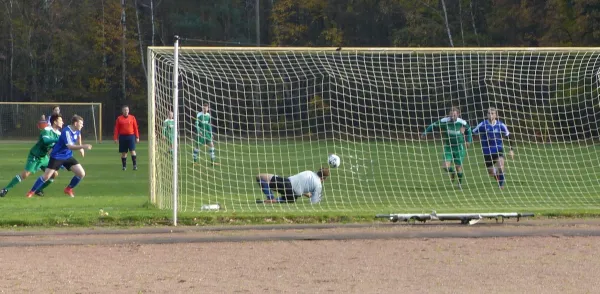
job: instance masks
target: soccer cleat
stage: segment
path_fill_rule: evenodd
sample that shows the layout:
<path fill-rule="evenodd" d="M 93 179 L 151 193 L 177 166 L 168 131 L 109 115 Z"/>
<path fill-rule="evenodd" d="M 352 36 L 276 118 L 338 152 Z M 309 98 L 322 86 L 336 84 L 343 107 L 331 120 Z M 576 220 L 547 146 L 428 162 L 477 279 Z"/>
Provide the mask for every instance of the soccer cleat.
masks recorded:
<path fill-rule="evenodd" d="M 0 191 L 0 197 L 2 197 L 7 196 L 5 195 L 9 192 L 8 191 L 7 189 L 3 189 L 1 190 Z"/>
<path fill-rule="evenodd" d="M 458 182 L 457 187 L 459 190 L 462 190 L 462 186 L 460 182 L 459 184 Z"/>
<path fill-rule="evenodd" d="M 26 195 L 27 198 L 32 198 L 34 194 L 34 192 L 33 191 L 29 191 Z"/>
<path fill-rule="evenodd" d="M 122 167 L 122 170 L 125 171 L 126 169 L 126 167 Z"/>
<path fill-rule="evenodd" d="M 137 171 L 138 170 L 137 166 L 134 166 L 133 169 L 135 171 Z"/>
<path fill-rule="evenodd" d="M 67 187 L 64 189 L 64 193 L 71 197 L 75 197 L 74 192 L 73 194 L 73 189 L 71 187 Z"/>
<path fill-rule="evenodd" d="M 212 162 L 212 165 L 215 166 L 220 166 L 220 163 L 214 162 Z"/>
<path fill-rule="evenodd" d="M 40 197 L 43 197 L 44 196 L 44 192 L 42 191 L 36 191 L 34 194 Z"/>

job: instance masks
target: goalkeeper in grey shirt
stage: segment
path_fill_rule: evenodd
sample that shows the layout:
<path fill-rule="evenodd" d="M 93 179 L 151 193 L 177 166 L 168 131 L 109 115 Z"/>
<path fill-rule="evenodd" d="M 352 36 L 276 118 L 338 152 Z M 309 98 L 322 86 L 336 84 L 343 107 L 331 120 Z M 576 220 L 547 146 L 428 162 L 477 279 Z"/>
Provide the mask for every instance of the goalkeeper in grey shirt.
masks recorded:
<path fill-rule="evenodd" d="M 260 174 L 256 176 L 256 180 L 260 186 L 267 199 L 265 200 L 257 200 L 256 203 L 282 203 L 295 202 L 297 198 L 302 196 L 309 197 L 312 204 L 319 203 L 321 200 L 323 187 L 322 182 L 329 177 L 330 173 L 329 168 L 321 168 L 318 172 L 308 171 L 304 171 L 289 177 L 283 177 L 272 174 Z M 276 191 L 283 196 L 276 198 L 272 191 Z"/>

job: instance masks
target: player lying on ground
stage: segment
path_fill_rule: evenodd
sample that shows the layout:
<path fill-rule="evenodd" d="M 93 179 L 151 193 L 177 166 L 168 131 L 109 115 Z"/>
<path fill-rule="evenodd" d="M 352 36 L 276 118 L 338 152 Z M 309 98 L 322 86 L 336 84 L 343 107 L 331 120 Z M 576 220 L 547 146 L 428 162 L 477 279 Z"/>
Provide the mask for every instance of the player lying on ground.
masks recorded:
<path fill-rule="evenodd" d="M 196 118 L 196 123 L 197 145 L 193 151 L 193 157 L 194 163 L 198 163 L 199 148 L 203 146 L 209 146 L 209 153 L 211 161 L 213 165 L 220 165 L 215 162 L 216 159 L 214 143 L 212 137 L 212 131 L 211 116 L 209 112 L 209 103 L 204 103 L 202 112 L 198 112 Z"/>
<path fill-rule="evenodd" d="M 68 186 L 64 189 L 64 193 L 74 198 L 73 188 L 76 187 L 85 175 L 85 171 L 83 168 L 73 156 L 72 150 L 83 150 L 85 149 L 89 150 L 93 147 L 88 144 L 81 144 L 81 132 L 80 132 L 84 125 L 83 118 L 75 114 L 72 119 L 72 124 L 64 128 L 56 144 L 53 148 L 50 154 L 50 160 L 44 174 L 38 178 L 31 189 L 27 194 L 28 198 L 32 197 L 34 193 L 48 181 L 53 173 L 62 166 L 75 174 L 71 180 Z M 79 141 L 79 145 L 75 144 Z M 80 153 L 84 155 L 83 151 Z"/>
<path fill-rule="evenodd" d="M 510 132 L 505 124 L 501 121 L 498 118 L 497 110 L 493 107 L 488 109 L 487 118 L 474 128 L 473 134 L 480 135 L 485 164 L 489 175 L 496 178 L 500 189 L 504 189 L 505 181 L 504 167 L 505 165 L 503 135 L 504 135 L 509 146 L 509 156 L 514 160 L 514 154 L 512 140 L 509 139 Z"/>
<path fill-rule="evenodd" d="M 472 144 L 472 132 L 470 127 L 467 122 L 459 117 L 459 111 L 457 107 L 452 107 L 449 112 L 449 116 L 431 124 L 426 129 L 421 138 L 423 138 L 436 127 L 441 130 L 444 154 L 444 168 L 449 174 L 452 182 L 454 182 L 455 176 L 458 175 L 458 188 L 462 188 L 463 179 L 464 175 L 463 170 L 463 163 L 466 156 L 466 149 L 471 142 Z M 465 144 L 465 133 L 467 136 L 467 141 Z M 454 163 L 456 169 L 456 173 L 454 167 L 452 167 L 452 163 Z"/>
<path fill-rule="evenodd" d="M 19 183 L 38 171 L 39 170 L 46 170 L 49 162 L 49 158 L 48 154 L 60 137 L 63 124 L 62 118 L 60 114 L 53 114 L 50 119 L 50 125 L 41 131 L 37 142 L 30 150 L 26 162 L 24 170 L 13 178 L 6 187 L 0 190 L 0 197 L 4 197 L 8 192 L 11 189 Z M 53 182 L 58 173 L 54 171 L 46 182 L 40 188 L 35 191 L 35 194 L 39 196 L 43 196 L 43 190 Z"/>
<path fill-rule="evenodd" d="M 173 151 L 174 131 L 174 115 L 172 111 L 171 110 L 168 114 L 168 118 L 164 121 L 163 130 L 163 135 L 166 139 L 169 145 L 169 153 L 172 153 Z"/>
<path fill-rule="evenodd" d="M 295 202 L 297 198 L 304 196 L 309 197 L 312 205 L 321 201 L 323 187 L 322 182 L 326 180 L 330 174 L 329 168 L 321 168 L 318 172 L 308 171 L 304 171 L 298 174 L 286 178 L 271 174 L 260 174 L 256 176 L 256 180 L 260 186 L 263 192 L 266 196 L 266 200 L 257 200 L 257 203 L 280 203 Z M 277 192 L 283 196 L 276 198 L 272 192 L 272 190 Z"/>

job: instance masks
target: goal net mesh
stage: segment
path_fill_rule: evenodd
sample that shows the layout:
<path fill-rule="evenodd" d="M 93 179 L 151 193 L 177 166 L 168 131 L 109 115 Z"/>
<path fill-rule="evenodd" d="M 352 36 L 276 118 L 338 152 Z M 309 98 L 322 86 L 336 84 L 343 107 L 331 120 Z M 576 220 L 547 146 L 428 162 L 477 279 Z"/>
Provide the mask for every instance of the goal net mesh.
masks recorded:
<path fill-rule="evenodd" d="M 220 204 L 226 211 L 296 211 L 311 210 L 334 211 L 404 211 L 455 210 L 576 209 L 600 207 L 600 152 L 599 148 L 600 104 L 599 89 L 600 51 L 508 50 L 401 50 L 387 49 L 299 50 L 282 48 L 257 50 L 234 48 L 181 48 L 179 56 L 178 176 L 179 190 L 179 208 L 183 211 L 196 211 L 206 204 Z M 496 107 L 501 121 L 507 125 L 515 150 L 515 158 L 511 159 L 505 147 L 505 188 L 500 190 L 496 179 L 488 175 L 479 135 L 467 149 L 462 165 L 464 176 L 461 190 L 444 169 L 444 146 L 439 128 L 424 139 L 420 136 L 428 125 L 445 117 L 452 105 L 460 109 L 460 116 L 473 128 L 486 118 L 488 108 Z M 152 186 L 153 200 L 160 208 L 172 208 L 173 168 L 168 139 L 162 130 L 173 105 L 173 48 L 152 48 L 151 99 L 155 106 L 152 114 L 153 166 Z M 266 198 L 254 177 L 260 173 L 288 176 L 307 170 L 315 171 L 327 164 L 327 157 L 332 152 L 341 157 L 341 167 L 331 170 L 331 177 L 324 182 L 322 202 L 312 206 L 306 196 L 287 204 L 256 204 L 255 200 Z M 204 104 L 208 104 L 214 149 L 206 142 L 198 142 L 196 119 Z"/>

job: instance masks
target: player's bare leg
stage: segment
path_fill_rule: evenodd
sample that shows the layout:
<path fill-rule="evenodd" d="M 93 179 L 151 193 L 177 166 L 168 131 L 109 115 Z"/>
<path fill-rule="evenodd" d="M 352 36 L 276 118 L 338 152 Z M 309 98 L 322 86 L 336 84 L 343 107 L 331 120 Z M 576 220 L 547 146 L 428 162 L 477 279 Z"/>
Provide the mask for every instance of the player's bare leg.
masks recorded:
<path fill-rule="evenodd" d="M 71 197 L 74 197 L 73 188 L 75 188 L 79 183 L 85 176 L 85 171 L 81 165 L 82 164 L 78 164 L 71 167 L 71 171 L 75 174 L 68 186 L 64 189 L 64 193 Z"/>
<path fill-rule="evenodd" d="M 453 167 L 452 166 L 452 162 L 448 161 L 445 161 L 444 164 L 444 170 L 448 172 L 452 183 L 454 182 L 455 178 L 455 171 Z"/>
<path fill-rule="evenodd" d="M 121 152 L 122 169 L 124 171 L 126 170 L 127 154 L 128 154 L 127 152 L 123 152 L 122 154 Z"/>
<path fill-rule="evenodd" d="M 504 189 L 505 181 L 504 171 L 505 161 L 504 157 L 499 157 L 497 161 L 498 169 L 497 177 L 498 179 L 498 184 L 500 189 Z"/>

